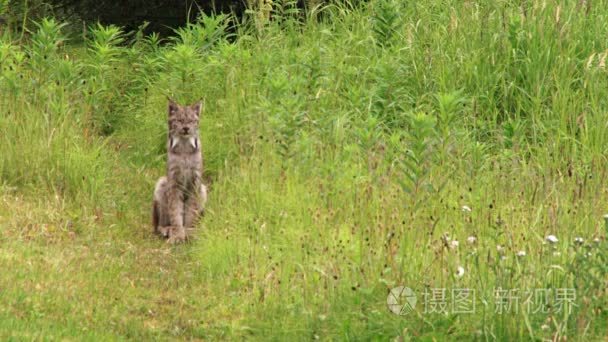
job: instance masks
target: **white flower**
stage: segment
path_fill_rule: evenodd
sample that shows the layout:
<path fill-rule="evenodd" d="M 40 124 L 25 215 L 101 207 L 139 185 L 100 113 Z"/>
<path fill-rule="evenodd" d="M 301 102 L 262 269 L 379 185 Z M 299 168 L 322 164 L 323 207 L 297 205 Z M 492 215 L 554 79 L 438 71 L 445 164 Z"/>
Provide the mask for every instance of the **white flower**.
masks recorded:
<path fill-rule="evenodd" d="M 606 214 L 602 217 L 606 220 L 608 220 L 608 214 Z"/>
<path fill-rule="evenodd" d="M 464 275 L 465 271 L 463 267 L 462 266 L 458 266 L 457 268 L 456 277 L 460 278 Z"/>
<path fill-rule="evenodd" d="M 557 251 L 555 251 L 554 253 L 553 251 L 553 256 L 557 256 L 556 257 L 561 255 L 561 252 Z"/>
<path fill-rule="evenodd" d="M 595 237 L 593 241 L 595 242 L 593 243 L 599 244 L 600 243 L 600 239 L 596 237 L 596 239 Z"/>
<path fill-rule="evenodd" d="M 470 236 L 467 238 L 467 242 L 470 244 L 474 244 L 476 242 L 477 238 L 474 236 Z"/>
<path fill-rule="evenodd" d="M 458 247 L 459 246 L 459 242 L 457 240 L 453 240 L 452 242 L 451 240 L 450 247 L 454 249 Z"/>
<path fill-rule="evenodd" d="M 503 246 L 499 245 L 497 245 L 496 250 L 497 248 L 497 252 L 502 254 L 503 252 L 504 254 L 505 248 Z"/>
<path fill-rule="evenodd" d="M 542 330 L 545 331 L 549 330 L 550 329 L 549 325 L 545 324 L 544 323 L 541 327 Z"/>
<path fill-rule="evenodd" d="M 464 212 L 471 212 L 472 210 L 469 206 L 463 205 L 465 206 L 462 206 L 461 210 Z"/>
<path fill-rule="evenodd" d="M 506 260 L 507 258 L 507 256 L 503 255 L 500 257 L 501 262 L 502 260 Z"/>
<path fill-rule="evenodd" d="M 546 237 L 546 241 L 553 244 L 553 243 L 557 243 L 559 241 L 555 235 L 549 235 Z"/>
<path fill-rule="evenodd" d="M 516 255 L 519 257 L 523 257 L 526 256 L 526 252 L 523 250 L 519 250 L 521 251 L 518 251 Z"/>
<path fill-rule="evenodd" d="M 575 237 L 574 242 L 577 244 L 582 244 L 584 243 L 584 239 L 581 237 Z"/>

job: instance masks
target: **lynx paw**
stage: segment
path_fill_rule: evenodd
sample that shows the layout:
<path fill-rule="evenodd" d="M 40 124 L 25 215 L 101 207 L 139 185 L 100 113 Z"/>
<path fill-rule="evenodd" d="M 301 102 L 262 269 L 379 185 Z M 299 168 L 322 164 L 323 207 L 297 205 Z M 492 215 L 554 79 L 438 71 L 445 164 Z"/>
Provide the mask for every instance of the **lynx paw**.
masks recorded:
<path fill-rule="evenodd" d="M 166 243 L 173 244 L 182 243 L 186 241 L 186 232 L 184 228 L 185 227 L 176 227 L 173 226 L 169 227 L 169 235 L 168 233 L 169 238 Z"/>
<path fill-rule="evenodd" d="M 169 237 L 170 233 L 170 230 L 173 228 L 170 226 L 166 226 L 162 227 L 158 227 L 158 232 L 161 236 L 166 238 Z"/>

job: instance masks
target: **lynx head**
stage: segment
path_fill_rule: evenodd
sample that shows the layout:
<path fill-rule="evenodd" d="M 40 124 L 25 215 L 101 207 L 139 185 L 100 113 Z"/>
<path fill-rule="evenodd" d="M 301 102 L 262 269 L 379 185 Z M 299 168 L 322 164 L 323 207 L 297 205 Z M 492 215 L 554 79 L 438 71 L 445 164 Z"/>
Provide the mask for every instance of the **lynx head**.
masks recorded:
<path fill-rule="evenodd" d="M 179 137 L 184 138 L 189 138 L 198 136 L 198 132 L 199 118 L 202 105 L 201 101 L 189 106 L 182 106 L 169 99 L 168 114 L 169 136 L 177 138 Z"/>

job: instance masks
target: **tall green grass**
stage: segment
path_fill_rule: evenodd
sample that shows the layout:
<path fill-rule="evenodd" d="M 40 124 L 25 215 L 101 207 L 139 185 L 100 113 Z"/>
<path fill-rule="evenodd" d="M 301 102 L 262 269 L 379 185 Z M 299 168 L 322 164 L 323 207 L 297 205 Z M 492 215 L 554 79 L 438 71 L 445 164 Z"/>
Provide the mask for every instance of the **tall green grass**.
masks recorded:
<path fill-rule="evenodd" d="M 111 291 L 93 295 L 100 308 L 96 320 L 114 326 L 108 333 L 133 338 L 169 337 L 284 339 L 358 339 L 599 340 L 606 338 L 607 256 L 603 215 L 606 211 L 606 128 L 608 3 L 492 1 L 488 2 L 377 0 L 355 6 L 330 4 L 302 14 L 289 2 L 275 2 L 269 16 L 266 7 L 255 9 L 241 22 L 227 16 L 203 16 L 163 43 L 158 36 L 131 35 L 116 27 L 92 26 L 83 45 L 72 44 L 63 24 L 51 19 L 40 22 L 27 43 L 19 44 L 6 33 L 0 42 L 1 180 L 7 196 L 20 192 L 28 198 L 61 199 L 69 212 L 56 214 L 76 222 L 76 239 L 61 242 L 66 249 L 109 239 L 143 249 L 127 253 L 128 266 L 143 283 L 131 291 L 148 298 L 134 304 L 159 306 L 154 297 L 165 297 L 166 279 L 158 276 L 156 265 L 141 260 L 150 242 L 149 201 L 155 179 L 164 172 L 167 95 L 185 103 L 204 98 L 201 132 L 206 178 L 211 184 L 210 201 L 195 242 L 170 251 L 188 262 L 172 264 L 176 283 L 172 305 L 160 307 L 169 325 L 148 324 L 146 310 L 110 309 Z M 571 312 L 557 310 L 554 298 L 548 313 L 522 310 L 498 314 L 496 289 L 574 289 L 576 296 Z M 472 288 L 477 303 L 474 313 L 425 313 L 423 293 L 441 289 Z M 387 291 L 403 284 L 418 294 L 417 310 L 405 316 L 394 315 L 386 308 Z M 47 297 L 38 298 L 49 318 L 34 317 L 37 325 L 55 327 L 52 317 L 62 308 L 53 309 Z M 94 319 L 76 325 L 94 334 L 100 329 Z M 19 231 L 22 220 L 9 221 L 10 232 Z M 111 270 L 99 276 L 99 282 L 119 276 Z M 80 269 L 73 276 L 87 278 L 93 270 Z M 29 248 L 18 238 L 10 248 Z M 42 220 L 51 213 L 33 215 Z M 553 234 L 559 242 L 546 241 Z"/>

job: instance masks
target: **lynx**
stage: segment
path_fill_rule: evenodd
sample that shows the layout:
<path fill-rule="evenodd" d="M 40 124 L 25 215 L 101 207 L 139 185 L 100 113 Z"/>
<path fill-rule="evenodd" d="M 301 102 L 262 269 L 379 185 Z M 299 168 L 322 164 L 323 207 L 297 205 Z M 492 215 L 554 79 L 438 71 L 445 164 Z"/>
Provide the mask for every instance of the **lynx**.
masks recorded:
<path fill-rule="evenodd" d="M 168 111 L 168 122 L 169 130 L 167 142 L 167 175 L 162 177 L 157 181 L 154 192 L 153 209 L 153 221 L 154 231 L 164 237 L 168 238 L 168 243 L 177 243 L 185 241 L 189 236 L 199 216 L 203 214 L 204 206 L 207 200 L 207 188 L 202 182 L 202 161 L 201 146 L 198 131 L 199 118 L 202 104 L 198 102 L 190 106 L 180 106 L 172 100 L 169 100 Z"/>

